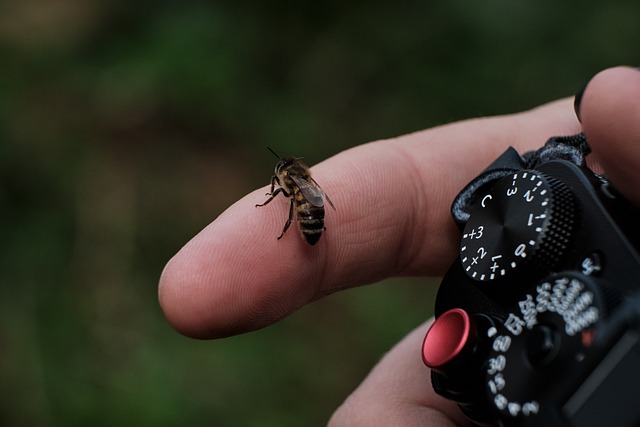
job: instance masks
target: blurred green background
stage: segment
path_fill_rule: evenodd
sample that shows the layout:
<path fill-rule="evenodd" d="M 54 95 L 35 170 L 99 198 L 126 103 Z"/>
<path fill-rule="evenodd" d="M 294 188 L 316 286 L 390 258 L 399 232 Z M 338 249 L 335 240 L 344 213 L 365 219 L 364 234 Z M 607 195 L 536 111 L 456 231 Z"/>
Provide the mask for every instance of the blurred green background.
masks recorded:
<path fill-rule="evenodd" d="M 595 72 L 614 64 L 640 65 L 640 2 L 613 0 L 605 2 L 488 0 L 484 1 L 307 2 L 19 0 L 0 3 L 0 426 L 144 425 L 148 426 L 320 426 L 389 346 L 430 315 L 437 281 L 424 279 L 396 279 L 339 294 L 310 305 L 279 324 L 257 332 L 218 341 L 196 341 L 178 335 L 165 321 L 156 301 L 157 281 L 164 264 L 185 242 L 238 198 L 269 181 L 274 162 L 267 145 L 286 155 L 302 155 L 312 164 L 351 146 L 473 116 L 513 112 L 576 93 Z"/>

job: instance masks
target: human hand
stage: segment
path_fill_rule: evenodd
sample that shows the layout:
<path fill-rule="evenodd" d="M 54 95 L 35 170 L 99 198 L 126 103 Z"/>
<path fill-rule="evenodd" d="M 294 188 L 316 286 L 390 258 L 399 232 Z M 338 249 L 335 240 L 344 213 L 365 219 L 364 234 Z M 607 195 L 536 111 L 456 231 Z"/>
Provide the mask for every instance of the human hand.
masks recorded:
<path fill-rule="evenodd" d="M 441 275 L 456 256 L 459 234 L 450 217 L 449 207 L 456 193 L 510 145 L 522 152 L 538 148 L 551 136 L 574 134 L 580 132 L 580 124 L 575 116 L 571 99 L 564 99 L 521 114 L 464 121 L 389 140 L 362 145 L 343 152 L 315 166 L 312 173 L 339 209 L 326 217 L 327 230 L 314 248 L 291 230 L 279 241 L 275 239 L 288 206 L 257 211 L 253 206 L 263 201 L 265 189 L 256 190 L 233 205 L 187 244 L 167 265 L 162 275 L 159 290 L 160 303 L 170 323 L 185 335 L 202 338 L 223 337 L 267 326 L 307 303 L 337 290 L 374 282 L 390 276 Z M 428 371 L 420 359 L 421 342 L 427 329 L 427 323 L 414 331 L 388 353 L 331 419 L 331 426 L 351 425 L 452 425 L 466 423 L 455 404 L 443 400 L 431 391 Z M 639 206 L 640 196 L 633 191 L 640 182 L 640 150 L 634 142 L 640 141 L 640 72 L 627 68 L 616 68 L 601 73 L 590 82 L 582 98 L 580 117 L 593 152 L 589 160 L 590 167 L 605 171 L 619 190 Z"/>

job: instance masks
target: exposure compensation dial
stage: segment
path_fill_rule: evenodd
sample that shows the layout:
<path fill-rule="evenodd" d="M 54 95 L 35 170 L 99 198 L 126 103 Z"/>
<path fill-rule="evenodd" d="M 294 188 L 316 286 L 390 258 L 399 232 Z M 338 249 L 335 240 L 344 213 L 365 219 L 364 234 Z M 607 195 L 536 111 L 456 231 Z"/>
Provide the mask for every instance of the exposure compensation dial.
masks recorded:
<path fill-rule="evenodd" d="M 575 219 L 574 199 L 569 189 L 559 181 L 536 171 L 524 170 L 501 179 L 485 194 L 481 196 L 472 210 L 462 236 L 461 247 L 461 260 L 463 268 L 468 276 L 477 281 L 488 282 L 508 275 L 515 271 L 526 272 L 528 268 L 542 266 L 546 269 L 551 269 L 556 266 L 565 252 L 573 231 Z"/>

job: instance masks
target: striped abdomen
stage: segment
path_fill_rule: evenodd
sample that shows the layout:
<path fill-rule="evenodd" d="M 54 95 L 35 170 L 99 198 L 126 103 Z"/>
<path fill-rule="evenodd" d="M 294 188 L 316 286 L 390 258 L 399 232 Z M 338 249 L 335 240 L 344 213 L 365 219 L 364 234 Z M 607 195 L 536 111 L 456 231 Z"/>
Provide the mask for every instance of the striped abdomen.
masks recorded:
<path fill-rule="evenodd" d="M 315 245 L 318 241 L 324 229 L 324 222 L 325 210 L 323 206 L 315 206 L 308 202 L 298 188 L 294 188 L 294 197 L 297 215 L 298 220 L 301 232 L 306 241 L 311 245 Z"/>

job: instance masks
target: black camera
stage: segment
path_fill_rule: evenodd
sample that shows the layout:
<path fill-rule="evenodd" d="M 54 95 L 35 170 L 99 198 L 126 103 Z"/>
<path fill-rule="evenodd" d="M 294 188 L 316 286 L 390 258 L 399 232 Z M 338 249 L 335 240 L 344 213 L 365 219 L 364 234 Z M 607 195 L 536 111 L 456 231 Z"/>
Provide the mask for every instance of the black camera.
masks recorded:
<path fill-rule="evenodd" d="M 438 292 L 435 309 L 436 319 L 425 338 L 422 350 L 423 361 L 432 369 L 432 386 L 437 393 L 456 402 L 471 420 L 482 425 L 515 426 L 640 426 L 640 220 L 640 212 L 613 189 L 605 177 L 596 174 L 586 167 L 587 143 L 582 135 L 551 138 L 541 150 L 521 156 L 511 147 L 456 197 L 451 211 L 462 232 L 460 254 L 443 279 Z"/>

